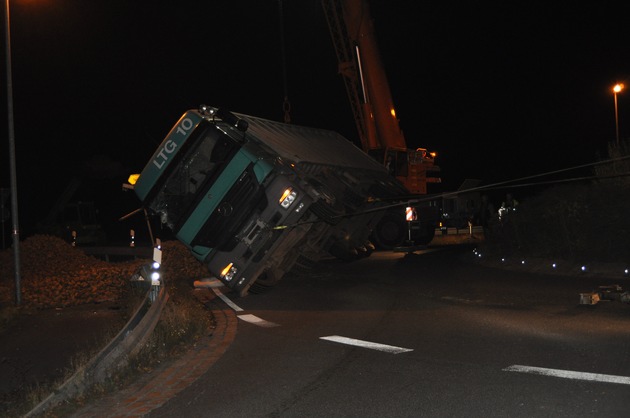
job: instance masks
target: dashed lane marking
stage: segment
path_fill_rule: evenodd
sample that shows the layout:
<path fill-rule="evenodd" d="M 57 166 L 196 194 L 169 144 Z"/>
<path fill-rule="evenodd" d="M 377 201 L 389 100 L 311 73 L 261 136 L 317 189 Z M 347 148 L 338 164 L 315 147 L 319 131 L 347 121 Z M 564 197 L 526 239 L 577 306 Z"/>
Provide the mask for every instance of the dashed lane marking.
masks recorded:
<path fill-rule="evenodd" d="M 413 349 L 404 348 L 388 345 L 372 342 L 354 339 L 335 335 L 332 336 L 320 337 L 320 339 L 336 342 L 349 345 L 372 349 L 380 351 L 388 352 L 393 354 L 397 354 L 405 352 L 413 351 Z"/>
<path fill-rule="evenodd" d="M 249 323 L 262 327 L 275 327 L 280 326 L 279 324 L 269 321 L 263 319 L 251 314 L 246 314 L 242 315 L 238 315 L 237 317 L 242 320 Z M 212 287 L 213 292 L 222 300 L 232 309 L 237 312 L 245 311 L 230 299 L 222 293 L 219 287 Z"/>
<path fill-rule="evenodd" d="M 244 315 L 238 315 L 238 318 L 247 322 L 263 327 L 276 327 L 280 325 L 269 321 L 267 321 L 256 316 L 251 314 L 246 314 Z"/>
<path fill-rule="evenodd" d="M 216 287 L 211 288 L 215 294 L 221 299 L 231 308 L 235 311 L 239 312 L 244 310 L 237 305 L 220 291 L 220 289 Z"/>
<path fill-rule="evenodd" d="M 592 381 L 630 385 L 630 377 L 603 374 L 580 372 L 564 370 L 519 365 L 513 365 L 503 369 L 503 371 L 507 371 L 527 373 L 570 379 Z"/>

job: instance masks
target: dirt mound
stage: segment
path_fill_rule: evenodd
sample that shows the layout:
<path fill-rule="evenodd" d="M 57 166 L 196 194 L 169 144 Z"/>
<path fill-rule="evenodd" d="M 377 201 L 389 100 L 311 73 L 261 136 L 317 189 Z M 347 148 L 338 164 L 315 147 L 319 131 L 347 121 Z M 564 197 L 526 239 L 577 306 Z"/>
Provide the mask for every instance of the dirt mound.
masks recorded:
<path fill-rule="evenodd" d="M 114 302 L 121 300 L 130 289 L 129 280 L 137 268 L 151 260 L 141 259 L 112 263 L 87 255 L 79 247 L 74 247 L 60 238 L 47 235 L 35 235 L 20 242 L 20 277 L 21 299 L 23 306 L 41 309 L 74 306 L 93 303 Z M 196 260 L 182 244 L 176 241 L 163 242 L 163 272 L 167 280 L 198 278 L 209 274 L 204 266 Z M 15 296 L 15 281 L 13 248 L 0 252 L 0 305 L 14 304 Z"/>

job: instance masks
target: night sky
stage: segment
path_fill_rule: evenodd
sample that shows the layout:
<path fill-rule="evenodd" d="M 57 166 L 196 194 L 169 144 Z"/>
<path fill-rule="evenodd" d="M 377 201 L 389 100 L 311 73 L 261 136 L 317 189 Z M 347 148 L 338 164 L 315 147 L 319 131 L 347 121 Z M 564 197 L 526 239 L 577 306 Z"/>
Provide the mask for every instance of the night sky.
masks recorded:
<path fill-rule="evenodd" d="M 139 206 L 135 196 L 120 190 L 129 173 L 139 172 L 181 113 L 202 103 L 279 121 L 283 120 L 283 100 L 286 92 L 290 101 L 292 123 L 332 129 L 357 142 L 354 122 L 341 77 L 337 73 L 336 57 L 319 0 L 282 0 L 284 18 L 281 25 L 278 0 L 189 1 L 105 0 L 11 0 L 11 35 L 16 158 L 21 227 L 27 233 L 47 211 L 75 173 L 86 181 L 82 199 L 98 200 L 105 217 L 118 218 Z M 409 146 L 438 151 L 443 183 L 438 191 L 454 191 L 466 177 L 492 184 L 595 162 L 615 138 L 613 84 L 630 81 L 630 4 L 623 9 L 600 2 L 546 2 L 539 6 L 521 2 L 401 2 L 370 0 L 375 29 L 397 112 Z M 621 139 L 630 137 L 630 90 L 618 95 Z M 0 187 L 10 187 L 6 116 L 1 122 L 2 154 Z M 0 82 L 3 101 L 0 111 L 6 115 L 6 84 Z"/>

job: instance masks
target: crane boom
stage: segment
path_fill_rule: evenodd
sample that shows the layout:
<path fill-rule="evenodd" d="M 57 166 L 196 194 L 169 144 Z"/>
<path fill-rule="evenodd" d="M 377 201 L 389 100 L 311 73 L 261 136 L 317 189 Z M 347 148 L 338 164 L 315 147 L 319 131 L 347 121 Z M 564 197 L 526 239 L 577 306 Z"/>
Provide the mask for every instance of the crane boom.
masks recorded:
<path fill-rule="evenodd" d="M 368 3 L 364 0 L 321 0 L 338 60 L 338 70 L 344 81 L 363 150 L 385 165 L 390 167 L 391 172 L 414 194 L 427 194 L 427 183 L 440 181 L 439 177 L 427 175 L 440 170 L 434 163 L 434 153 L 430 153 L 425 149 L 409 149 L 397 118 L 389 84 L 381 59 L 374 32 L 374 28 Z"/>

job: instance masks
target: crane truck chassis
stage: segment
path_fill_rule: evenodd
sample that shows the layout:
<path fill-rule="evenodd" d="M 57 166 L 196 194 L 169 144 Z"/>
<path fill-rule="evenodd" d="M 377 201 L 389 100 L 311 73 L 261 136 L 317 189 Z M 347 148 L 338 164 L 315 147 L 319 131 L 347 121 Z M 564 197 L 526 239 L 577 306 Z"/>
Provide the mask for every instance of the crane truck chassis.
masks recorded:
<path fill-rule="evenodd" d="M 130 186 L 142 203 L 144 209 L 157 216 L 209 271 L 240 296 L 272 286 L 294 267 L 309 268 L 327 253 L 345 261 L 371 255 L 374 247 L 370 240 L 370 234 L 385 212 L 396 205 L 404 215 L 404 199 L 408 190 L 380 164 L 345 138 L 333 131 L 281 123 L 203 105 L 198 108 L 186 111 L 159 146 L 138 177 L 130 177 Z"/>

